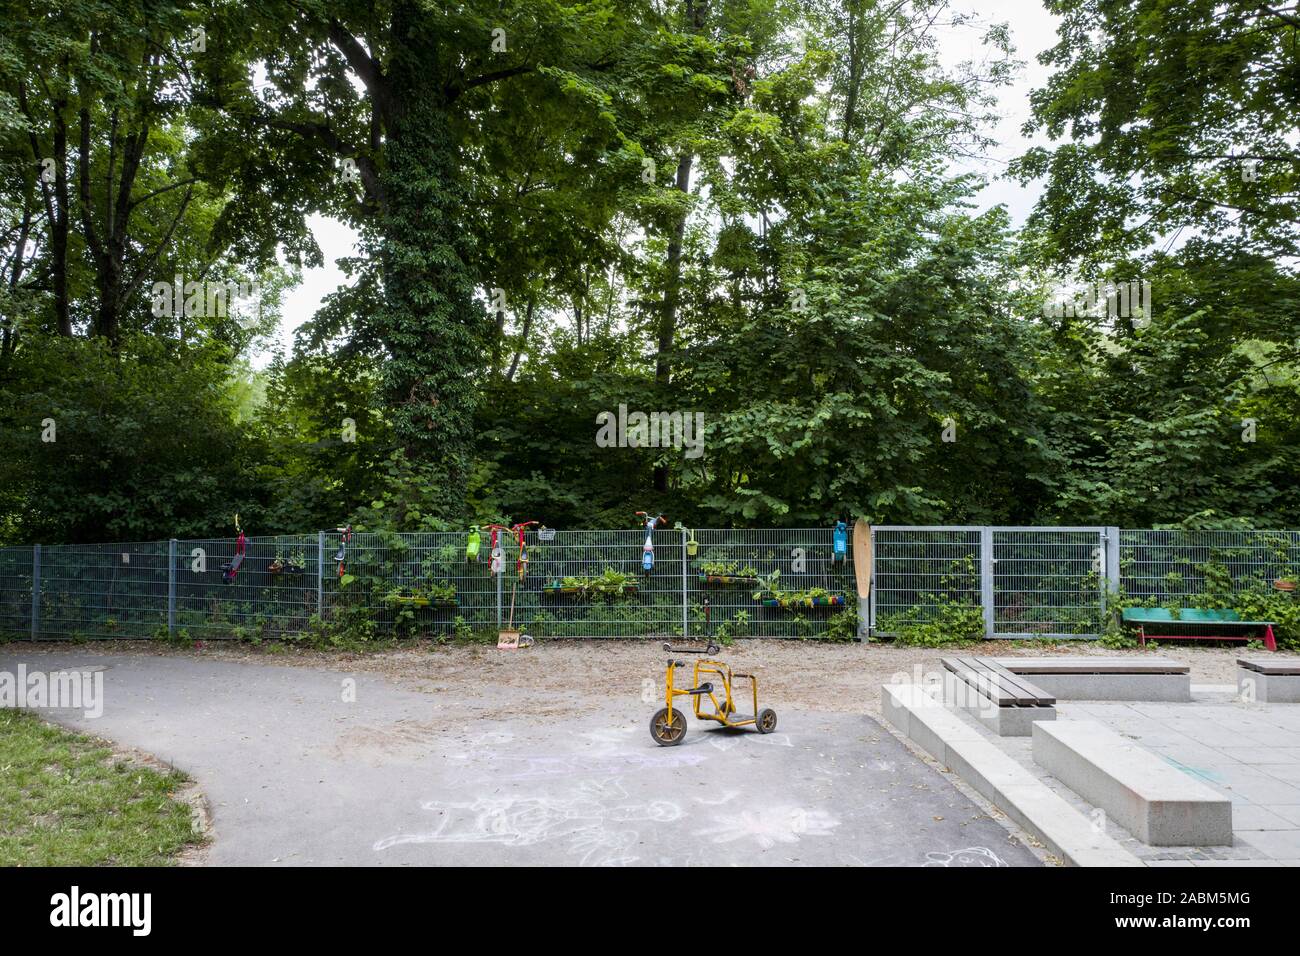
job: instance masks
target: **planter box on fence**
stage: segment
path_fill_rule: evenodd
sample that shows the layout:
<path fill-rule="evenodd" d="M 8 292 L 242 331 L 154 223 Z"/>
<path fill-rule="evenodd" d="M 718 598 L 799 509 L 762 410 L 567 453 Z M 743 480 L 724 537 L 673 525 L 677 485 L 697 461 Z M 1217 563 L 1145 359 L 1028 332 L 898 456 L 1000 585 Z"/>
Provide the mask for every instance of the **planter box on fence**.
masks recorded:
<path fill-rule="evenodd" d="M 782 600 L 774 598 L 765 598 L 760 601 L 761 605 L 765 607 L 777 607 L 787 609 L 834 607 L 845 606 L 845 600 L 843 596 L 818 597 L 790 600 Z"/>
<path fill-rule="evenodd" d="M 708 574 L 702 572 L 697 575 L 700 583 L 716 586 L 737 586 L 754 587 L 759 585 L 759 579 L 753 577 L 715 574 Z"/>

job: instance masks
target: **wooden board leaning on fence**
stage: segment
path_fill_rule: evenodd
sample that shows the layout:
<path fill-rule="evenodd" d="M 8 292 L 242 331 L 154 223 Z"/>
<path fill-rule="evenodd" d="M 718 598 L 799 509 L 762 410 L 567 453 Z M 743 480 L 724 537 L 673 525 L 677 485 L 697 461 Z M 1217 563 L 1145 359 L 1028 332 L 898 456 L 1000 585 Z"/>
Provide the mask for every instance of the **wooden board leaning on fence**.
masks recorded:
<path fill-rule="evenodd" d="M 870 525 L 861 520 L 857 520 L 854 525 L 853 534 L 853 549 L 854 567 L 858 598 L 863 599 L 869 598 L 872 564 L 871 533 Z"/>

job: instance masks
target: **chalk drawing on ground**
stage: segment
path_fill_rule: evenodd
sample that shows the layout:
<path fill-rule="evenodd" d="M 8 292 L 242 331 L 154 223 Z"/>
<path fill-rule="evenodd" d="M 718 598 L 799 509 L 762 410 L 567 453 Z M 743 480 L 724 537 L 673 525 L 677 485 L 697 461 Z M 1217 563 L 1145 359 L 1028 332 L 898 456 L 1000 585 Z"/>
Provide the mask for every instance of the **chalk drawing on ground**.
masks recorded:
<path fill-rule="evenodd" d="M 752 840 L 762 849 L 770 849 L 779 843 L 788 844 L 798 843 L 803 836 L 829 836 L 840 824 L 840 820 L 826 811 L 787 806 L 769 808 L 745 809 L 733 814 L 714 814 L 712 826 L 695 830 L 695 835 L 707 838 L 718 844 Z"/>
<path fill-rule="evenodd" d="M 523 796 L 495 795 L 470 802 L 424 802 L 421 808 L 443 814 L 435 829 L 421 833 L 401 834 L 380 839 L 373 846 L 377 853 L 400 845 L 423 844 L 492 844 L 510 847 L 525 847 L 553 841 L 563 841 L 569 854 L 578 857 L 580 866 L 615 866 L 635 864 L 639 858 L 631 853 L 641 835 L 634 825 L 670 823 L 683 818 L 682 807 L 668 800 L 629 801 L 626 791 L 617 780 L 587 781 L 568 796 Z"/>
<path fill-rule="evenodd" d="M 1009 866 L 993 851 L 984 847 L 970 847 L 949 852 L 940 851 L 928 852 L 926 856 L 927 862 L 921 865 L 927 867 L 1005 867 Z"/>

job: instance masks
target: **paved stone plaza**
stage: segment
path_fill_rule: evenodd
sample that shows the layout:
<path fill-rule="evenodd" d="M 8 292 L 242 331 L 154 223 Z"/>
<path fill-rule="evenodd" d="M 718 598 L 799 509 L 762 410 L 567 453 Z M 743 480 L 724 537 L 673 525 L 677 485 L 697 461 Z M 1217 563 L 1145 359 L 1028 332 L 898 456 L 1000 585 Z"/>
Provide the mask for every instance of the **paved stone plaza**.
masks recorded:
<path fill-rule="evenodd" d="M 1235 699 L 1235 688 L 1194 686 L 1192 703 L 1059 701 L 1058 720 L 1095 720 L 1140 744 L 1173 766 L 1203 782 L 1232 801 L 1234 845 L 1222 847 L 1147 847 L 1111 820 L 1106 821 L 1107 834 L 1151 866 L 1214 866 L 1265 865 L 1300 866 L 1300 704 L 1248 704 Z M 990 738 L 1083 813 L 1091 815 L 1092 807 L 1033 762 L 1031 738 Z"/>

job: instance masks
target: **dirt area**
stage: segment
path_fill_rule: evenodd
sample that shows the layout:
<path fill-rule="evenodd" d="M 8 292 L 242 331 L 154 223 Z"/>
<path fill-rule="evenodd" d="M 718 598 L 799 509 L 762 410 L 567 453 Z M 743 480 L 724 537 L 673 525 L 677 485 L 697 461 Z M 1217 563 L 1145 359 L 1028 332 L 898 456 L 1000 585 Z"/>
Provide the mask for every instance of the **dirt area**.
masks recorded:
<path fill-rule="evenodd" d="M 308 666 L 381 676 L 409 689 L 437 693 L 472 705 L 478 688 L 512 689 L 512 707 L 522 703 L 543 712 L 571 706 L 571 697 L 661 693 L 666 655 L 659 640 L 607 640 L 544 642 L 520 651 L 501 651 L 485 645 L 420 645 L 360 654 L 206 642 L 201 649 L 177 648 L 145 642 L 94 642 L 87 650 L 197 657 L 283 666 Z M 1190 664 L 1192 684 L 1234 684 L 1236 660 L 1244 646 L 1165 645 L 1155 650 L 1115 650 L 1084 642 L 1052 643 L 1002 642 L 942 649 L 899 647 L 886 644 L 830 643 L 790 640 L 753 640 L 734 643 L 716 655 L 739 671 L 757 675 L 762 701 L 773 705 L 827 712 L 879 714 L 880 685 L 893 681 L 920 682 L 926 674 L 939 672 L 939 658 L 959 654 L 1034 657 L 1056 655 L 1116 657 L 1156 654 Z M 25 647 L 66 650 L 67 643 L 21 644 Z"/>

